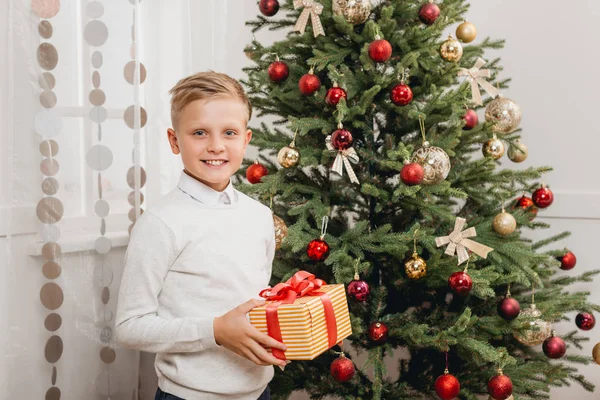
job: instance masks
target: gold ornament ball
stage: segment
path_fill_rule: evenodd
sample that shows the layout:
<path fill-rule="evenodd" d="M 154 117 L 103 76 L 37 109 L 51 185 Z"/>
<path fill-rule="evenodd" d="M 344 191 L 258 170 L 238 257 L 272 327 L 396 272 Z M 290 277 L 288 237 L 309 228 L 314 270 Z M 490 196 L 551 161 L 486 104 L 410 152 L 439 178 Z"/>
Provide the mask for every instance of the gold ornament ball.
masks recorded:
<path fill-rule="evenodd" d="M 370 0 L 332 0 L 332 10 L 335 15 L 343 16 L 347 22 L 355 25 L 364 23 L 368 18 L 371 13 L 371 4 Z"/>
<path fill-rule="evenodd" d="M 527 159 L 528 153 L 528 149 L 526 145 L 518 141 L 510 145 L 507 154 L 509 159 L 514 162 L 518 163 L 522 162 Z"/>
<path fill-rule="evenodd" d="M 418 255 L 417 253 L 413 253 L 411 257 L 405 262 L 405 271 L 408 278 L 416 280 L 421 278 L 425 276 L 427 271 L 426 267 L 427 267 L 425 260 Z"/>
<path fill-rule="evenodd" d="M 275 237 L 276 249 L 280 249 L 283 240 L 287 237 L 288 233 L 288 228 L 284 221 L 279 217 L 274 214 L 273 215 L 274 229 L 275 233 Z"/>
<path fill-rule="evenodd" d="M 290 145 L 291 146 L 286 146 L 281 149 L 278 153 L 277 159 L 280 165 L 285 168 L 289 168 L 297 165 L 300 159 L 300 154 L 298 150 L 294 147 Z"/>
<path fill-rule="evenodd" d="M 599 343 L 595 345 L 592 351 L 592 356 L 594 360 L 597 364 L 600 364 L 600 343 Z"/>
<path fill-rule="evenodd" d="M 462 56 L 463 52 L 462 46 L 459 41 L 455 40 L 452 36 L 449 36 L 447 40 L 443 42 L 440 48 L 440 54 L 444 60 L 452 62 L 456 62 L 460 60 Z"/>
<path fill-rule="evenodd" d="M 493 123 L 492 130 L 497 133 L 506 134 L 511 132 L 517 129 L 521 121 L 522 115 L 519 106 L 513 101 L 507 98 L 500 96 L 493 100 L 486 106 L 485 113 L 485 120 Z"/>
<path fill-rule="evenodd" d="M 537 318 L 534 320 L 529 322 L 529 327 L 525 330 L 513 332 L 513 336 L 521 343 L 528 346 L 535 346 L 540 344 L 551 335 L 551 324 L 548 322 L 541 319 L 541 313 L 534 303 L 528 309 L 520 313 L 519 318 Z"/>
<path fill-rule="evenodd" d="M 457 38 L 465 43 L 468 43 L 472 41 L 476 38 L 477 31 L 475 25 L 469 22 L 465 21 L 459 25 L 456 30 L 456 34 Z"/>
<path fill-rule="evenodd" d="M 515 218 L 509 213 L 504 211 L 499 214 L 494 218 L 492 226 L 495 232 L 503 236 L 507 236 L 515 231 L 517 224 Z"/>
<path fill-rule="evenodd" d="M 417 162 L 423 167 L 424 173 L 423 184 L 437 184 L 446 179 L 450 171 L 450 159 L 447 153 L 442 149 L 438 147 L 429 145 L 429 143 L 425 141 L 424 145 L 416 150 L 411 158 L 411 162 Z"/>
<path fill-rule="evenodd" d="M 504 145 L 502 141 L 496 138 L 493 138 L 485 142 L 482 149 L 484 156 L 491 157 L 496 160 L 501 158 L 505 154 L 505 149 Z"/>

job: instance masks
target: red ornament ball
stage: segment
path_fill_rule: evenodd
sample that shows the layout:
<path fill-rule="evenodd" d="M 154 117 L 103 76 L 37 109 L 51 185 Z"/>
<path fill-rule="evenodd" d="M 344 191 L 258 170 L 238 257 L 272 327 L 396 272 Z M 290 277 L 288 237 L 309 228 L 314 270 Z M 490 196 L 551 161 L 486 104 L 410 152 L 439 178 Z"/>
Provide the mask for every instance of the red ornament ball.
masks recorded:
<path fill-rule="evenodd" d="M 409 186 L 417 185 L 422 183 L 424 178 L 424 170 L 421 164 L 417 163 L 408 163 L 403 166 L 400 172 L 400 178 L 403 183 Z"/>
<path fill-rule="evenodd" d="M 498 303 L 497 308 L 498 313 L 501 317 L 507 321 L 511 321 L 515 319 L 520 313 L 520 306 L 519 302 L 515 299 L 511 297 L 506 297 Z"/>
<path fill-rule="evenodd" d="M 467 295 L 470 291 L 472 287 L 472 280 L 469 275 L 465 272 L 459 271 L 461 272 L 456 272 L 451 275 L 448 280 L 448 283 L 451 289 L 457 294 L 461 296 Z"/>
<path fill-rule="evenodd" d="M 561 264 L 560 268 L 564 270 L 570 270 L 575 267 L 576 263 L 576 256 L 571 252 L 567 252 L 564 256 L 556 258 L 561 262 Z"/>
<path fill-rule="evenodd" d="M 472 109 L 468 109 L 463 117 L 465 124 L 463 128 L 465 130 L 470 130 L 477 126 L 478 122 L 478 117 L 477 113 L 473 110 Z"/>
<path fill-rule="evenodd" d="M 317 75 L 316 77 L 313 73 L 304 74 L 300 79 L 298 84 L 300 92 L 304 95 L 307 96 L 311 95 L 318 91 L 321 86 L 321 82 Z"/>
<path fill-rule="evenodd" d="M 268 68 L 268 74 L 271 81 L 278 83 L 285 81 L 289 75 L 289 69 L 286 63 L 280 61 L 272 62 Z"/>
<path fill-rule="evenodd" d="M 349 359 L 342 355 L 342 356 L 333 361 L 331 365 L 330 372 L 334 379 L 339 382 L 347 382 L 354 376 L 355 372 L 355 368 L 353 362 Z"/>
<path fill-rule="evenodd" d="M 246 178 L 250 183 L 255 184 L 261 182 L 261 177 L 268 175 L 268 171 L 266 167 L 256 161 L 255 163 L 249 166 L 246 171 Z"/>
<path fill-rule="evenodd" d="M 457 397 L 460 391 L 460 383 L 456 377 L 448 373 L 445 373 L 437 378 L 435 382 L 435 389 L 436 393 L 441 399 L 448 400 L 455 399 L 453 398 Z"/>
<path fill-rule="evenodd" d="M 512 382 L 508 376 L 500 374 L 491 378 L 488 383 L 488 392 L 493 399 L 500 400 L 504 400 L 511 396 L 513 388 Z"/>
<path fill-rule="evenodd" d="M 370 292 L 370 288 L 368 283 L 360 279 L 356 279 L 349 283 L 347 289 L 348 295 L 357 301 L 362 302 L 366 301 Z"/>
<path fill-rule="evenodd" d="M 534 191 L 532 195 L 532 199 L 535 205 L 540 208 L 546 208 L 550 206 L 553 202 L 554 198 L 552 191 L 547 187 L 543 186 L 543 187 L 539 188 Z"/>
<path fill-rule="evenodd" d="M 411 89 L 408 85 L 404 84 L 397 84 L 392 90 L 390 94 L 390 98 L 392 102 L 396 105 L 400 106 L 404 106 L 410 103 L 413 98 L 413 94 Z"/>
<path fill-rule="evenodd" d="M 537 214 L 538 210 L 534 203 L 532 199 L 524 195 L 522 197 L 518 199 L 516 204 L 515 204 L 514 208 L 518 208 L 517 207 L 530 212 L 532 215 L 530 219 L 533 219 Z"/>
<path fill-rule="evenodd" d="M 391 57 L 392 51 L 392 46 L 387 40 L 383 39 L 379 39 L 372 42 L 371 43 L 368 48 L 368 52 L 369 56 L 373 61 L 381 63 L 387 61 Z"/>
<path fill-rule="evenodd" d="M 584 312 L 577 314 L 575 321 L 577 326 L 581 329 L 586 331 L 591 329 L 594 328 L 595 324 L 595 317 L 590 313 Z"/>
<path fill-rule="evenodd" d="M 339 87 L 335 86 L 331 88 L 327 91 L 326 98 L 326 103 L 333 106 L 337 105 L 338 103 L 342 98 L 347 99 L 347 94 L 345 90 Z"/>
<path fill-rule="evenodd" d="M 329 254 L 330 248 L 327 242 L 321 239 L 315 239 L 310 242 L 307 246 L 306 252 L 309 258 L 314 261 L 323 261 L 327 258 Z"/>
<path fill-rule="evenodd" d="M 542 347 L 544 354 L 549 358 L 553 359 L 557 359 L 562 357 L 566 352 L 566 346 L 564 341 L 559 337 L 553 335 L 544 340 Z"/>
<path fill-rule="evenodd" d="M 262 14 L 266 16 L 271 16 L 275 15 L 278 11 L 280 6 L 278 0 L 260 0 L 259 5 L 259 9 Z"/>
<path fill-rule="evenodd" d="M 385 343 L 388 339 L 388 335 L 389 329 L 385 323 L 381 322 L 374 322 L 369 325 L 368 330 L 368 335 L 371 341 L 376 344 L 381 344 Z"/>
<path fill-rule="evenodd" d="M 338 129 L 332 133 L 331 143 L 334 148 L 339 151 L 345 150 L 351 147 L 353 143 L 353 138 L 351 132 L 345 129 Z"/>
<path fill-rule="evenodd" d="M 439 17 L 440 11 L 439 7 L 433 3 L 426 3 L 420 8 L 419 13 L 419 19 L 424 23 L 428 25 L 432 25 L 436 20 Z"/>

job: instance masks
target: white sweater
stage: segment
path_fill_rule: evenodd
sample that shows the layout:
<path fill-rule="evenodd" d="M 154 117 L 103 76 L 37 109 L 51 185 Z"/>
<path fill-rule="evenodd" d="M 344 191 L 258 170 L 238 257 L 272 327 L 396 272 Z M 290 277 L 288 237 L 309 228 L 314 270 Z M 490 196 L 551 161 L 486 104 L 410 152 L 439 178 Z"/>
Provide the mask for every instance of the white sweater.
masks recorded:
<path fill-rule="evenodd" d="M 161 390 L 188 400 L 223 399 L 256 400 L 273 377 L 273 366 L 260 366 L 216 344 L 213 329 L 213 319 L 254 297 L 269 284 L 275 248 L 273 221 L 270 209 L 230 186 L 223 193 L 217 192 L 182 172 L 178 186 L 139 218 L 132 232 L 126 255 L 116 314 L 116 339 L 122 346 L 138 350 L 157 353 L 155 365 Z M 223 199 L 230 200 L 231 204 L 224 204 Z"/>

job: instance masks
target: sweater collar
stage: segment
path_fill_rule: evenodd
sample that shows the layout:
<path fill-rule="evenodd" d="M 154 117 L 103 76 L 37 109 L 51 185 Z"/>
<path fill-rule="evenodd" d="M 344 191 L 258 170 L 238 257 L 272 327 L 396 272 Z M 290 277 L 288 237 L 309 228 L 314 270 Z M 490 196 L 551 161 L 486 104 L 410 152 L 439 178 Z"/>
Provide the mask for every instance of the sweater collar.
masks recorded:
<path fill-rule="evenodd" d="M 236 204 L 238 199 L 230 179 L 230 181 L 226 188 L 221 192 L 215 190 L 203 183 L 190 176 L 184 171 L 182 171 L 178 185 L 179 189 L 202 203 L 211 205 L 218 204 L 225 204 L 220 198 L 225 194 L 228 198 L 231 205 Z"/>

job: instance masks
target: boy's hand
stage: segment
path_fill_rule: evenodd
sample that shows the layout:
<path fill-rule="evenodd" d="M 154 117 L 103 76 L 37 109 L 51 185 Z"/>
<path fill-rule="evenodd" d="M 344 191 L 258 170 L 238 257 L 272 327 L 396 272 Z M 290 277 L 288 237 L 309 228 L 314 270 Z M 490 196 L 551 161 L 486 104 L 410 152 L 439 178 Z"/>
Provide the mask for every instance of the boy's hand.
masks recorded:
<path fill-rule="evenodd" d="M 258 306 L 264 305 L 265 301 L 257 300 L 252 299 L 240 305 L 223 315 L 214 319 L 213 329 L 216 343 L 239 355 L 248 359 L 258 365 L 276 365 L 283 366 L 287 365 L 287 361 L 278 359 L 268 352 L 265 348 L 276 348 L 286 352 L 287 347 L 282 343 L 261 332 L 248 321 L 246 315 L 249 311 Z"/>

